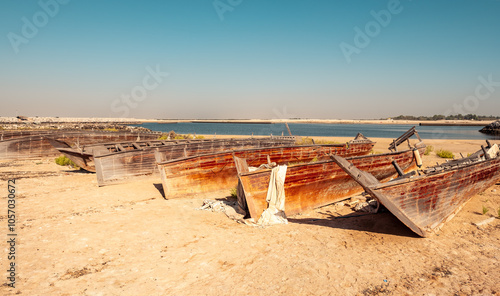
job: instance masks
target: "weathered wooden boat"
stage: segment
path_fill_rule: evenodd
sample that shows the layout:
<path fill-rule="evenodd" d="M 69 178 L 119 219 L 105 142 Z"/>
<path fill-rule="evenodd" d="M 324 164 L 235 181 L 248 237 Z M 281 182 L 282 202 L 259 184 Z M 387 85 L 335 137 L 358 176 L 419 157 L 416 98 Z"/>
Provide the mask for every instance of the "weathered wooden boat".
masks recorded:
<path fill-rule="evenodd" d="M 104 155 L 126 151 L 133 151 L 143 149 L 150 149 L 159 147 L 184 143 L 195 141 L 195 142 L 202 141 L 208 141 L 206 140 L 190 140 L 179 139 L 175 140 L 150 140 L 129 142 L 131 141 L 123 142 L 99 143 L 95 144 L 85 145 L 73 148 L 66 144 L 61 145 L 61 141 L 50 140 L 52 145 L 62 154 L 70 159 L 81 168 L 90 172 L 96 172 L 94 161 L 94 155 Z"/>
<path fill-rule="evenodd" d="M 9 140 L 9 139 L 25 137 L 30 136 L 37 136 L 49 134 L 52 132 L 49 130 L 27 130 L 21 129 L 23 130 L 0 130 L 0 141 Z"/>
<path fill-rule="evenodd" d="M 269 147 L 289 145 L 295 141 L 292 138 L 282 139 L 267 137 L 265 138 L 227 139 L 205 140 L 195 140 L 184 143 L 174 144 L 166 142 L 165 145 L 159 145 L 153 149 L 145 147 L 121 151 L 112 151 L 108 153 L 93 155 L 93 157 L 98 184 L 100 186 L 115 184 L 139 177 L 146 177 L 159 174 L 156 164 L 155 153 L 157 154 L 160 161 L 165 161 L 202 154 L 212 153 L 237 149 L 243 149 L 257 147 Z"/>
<path fill-rule="evenodd" d="M 333 161 L 328 156 L 328 160 L 297 164 L 292 164 L 287 167 L 284 185 L 285 195 L 285 215 L 292 215 L 340 201 L 362 192 L 362 188 Z M 250 171 L 246 160 L 235 156 L 234 157 L 239 179 L 238 202 L 241 208 L 247 212 L 250 217 L 257 221 L 260 217 L 264 210 L 268 208 L 268 204 L 266 200 L 272 169 L 262 169 L 254 171 Z M 399 176 L 393 163 L 397 162 L 399 169 L 404 172 L 408 172 L 417 168 L 417 161 L 425 150 L 425 146 L 419 137 L 419 142 L 405 150 L 391 152 L 382 154 L 349 157 L 348 160 L 363 169 L 373 174 L 377 180 L 383 182 Z M 413 134 L 405 134 L 402 141 L 395 141 L 391 144 L 390 149 L 397 150 L 397 147 Z"/>
<path fill-rule="evenodd" d="M 50 143 L 44 136 L 38 135 L 32 135 L 30 136 L 20 137 L 16 137 L 8 139 L 9 140 L 0 141 L 0 160 L 10 159 L 29 158 L 36 158 L 48 156 L 57 156 L 58 154 L 57 150 L 53 149 L 52 145 Z"/>
<path fill-rule="evenodd" d="M 72 147 L 89 144 L 114 141 L 133 141 L 143 139 L 157 139 L 160 133 L 143 133 L 121 132 L 95 131 L 54 131 L 48 132 L 42 131 L 38 133 L 34 131 L 31 135 L 27 130 L 27 136 L 19 136 L 19 133 L 12 133 L 10 138 L 6 140 L 0 141 L 0 159 L 36 158 L 60 155 L 58 151 L 52 146 L 51 142 L 59 142 L 61 147 L 66 146 L 72 146 Z"/>
<path fill-rule="evenodd" d="M 500 156 L 497 144 L 489 146 L 487 151 L 485 147 L 468 157 L 432 167 L 415 174 L 408 174 L 386 183 L 381 183 L 371 174 L 362 170 L 355 164 L 339 156 L 332 156 L 333 160 L 374 198 L 382 204 L 393 214 L 413 231 L 423 237 L 427 237 L 442 228 L 443 224 L 453 218 L 472 196 L 485 190 L 500 180 Z"/>
<path fill-rule="evenodd" d="M 327 159 L 327 155 L 332 153 L 347 156 L 365 155 L 370 152 L 375 143 L 359 134 L 355 139 L 343 144 L 323 145 L 312 145 L 262 148 L 258 148 L 230 151 L 186 157 L 168 161 L 162 161 L 161 155 L 157 154 L 157 160 L 166 199 L 171 198 L 203 193 L 207 193 L 219 191 L 227 191 L 237 186 L 238 178 L 233 156 L 245 158 L 250 165 L 258 165 L 269 162 L 275 162 L 279 164 L 285 164 L 293 162 L 308 162 L 314 159 L 320 160 Z"/>

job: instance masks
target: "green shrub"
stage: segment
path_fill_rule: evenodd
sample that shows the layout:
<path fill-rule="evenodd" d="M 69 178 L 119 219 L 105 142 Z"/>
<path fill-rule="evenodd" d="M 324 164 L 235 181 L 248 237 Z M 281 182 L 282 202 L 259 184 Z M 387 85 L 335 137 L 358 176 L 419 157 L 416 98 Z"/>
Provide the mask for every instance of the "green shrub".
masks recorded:
<path fill-rule="evenodd" d="M 425 155 L 429 155 L 434 149 L 434 147 L 432 146 L 426 146 L 426 148 L 424 154 Z"/>
<path fill-rule="evenodd" d="M 158 136 L 158 140 L 168 140 L 168 136 L 170 135 L 163 133 L 162 134 L 159 138 Z"/>
<path fill-rule="evenodd" d="M 55 159 L 55 163 L 62 166 L 70 166 L 76 169 L 80 169 L 74 162 L 65 156 L 63 155 L 62 155 Z"/>
<path fill-rule="evenodd" d="M 454 154 L 450 151 L 441 149 L 436 152 L 436 155 L 442 158 L 454 158 Z"/>
<path fill-rule="evenodd" d="M 489 208 L 483 205 L 482 208 L 482 212 L 484 216 L 489 210 Z"/>
<path fill-rule="evenodd" d="M 202 136 L 196 136 L 196 137 L 192 135 L 184 135 L 178 134 L 173 131 L 171 131 L 167 133 L 162 133 L 162 135 L 157 139 L 160 140 L 168 140 L 169 138 L 173 140 L 196 139 L 204 139 L 204 137 Z"/>
<path fill-rule="evenodd" d="M 312 144 L 312 139 L 308 137 L 301 137 L 297 139 L 295 143 L 297 145 L 308 145 Z"/>
<path fill-rule="evenodd" d="M 237 188 L 232 188 L 230 191 L 230 193 L 231 197 L 236 198 L 237 198 Z"/>

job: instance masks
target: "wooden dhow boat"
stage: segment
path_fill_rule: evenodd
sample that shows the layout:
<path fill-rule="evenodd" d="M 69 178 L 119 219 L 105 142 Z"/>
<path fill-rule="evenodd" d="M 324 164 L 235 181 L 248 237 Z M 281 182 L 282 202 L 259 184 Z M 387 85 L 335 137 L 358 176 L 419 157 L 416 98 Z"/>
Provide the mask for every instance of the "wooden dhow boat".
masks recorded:
<path fill-rule="evenodd" d="M 482 192 L 491 186 L 500 181 L 500 156 L 498 145 L 494 144 L 482 149 L 468 157 L 452 161 L 426 169 L 420 172 L 406 175 L 386 183 L 381 183 L 371 174 L 359 168 L 356 164 L 339 156 L 332 156 L 333 160 L 341 167 L 372 196 L 382 204 L 393 214 L 419 236 L 427 237 L 442 228 L 444 224 L 455 216 L 466 203 L 476 194 Z"/>
<path fill-rule="evenodd" d="M 157 152 L 156 157 L 162 181 L 165 198 L 172 198 L 203 193 L 211 193 L 219 191 L 229 192 L 230 189 L 235 188 L 238 182 L 237 170 L 233 159 L 233 155 L 247 160 L 249 165 L 258 165 L 269 162 L 275 162 L 279 164 L 287 164 L 291 162 L 308 162 L 314 159 L 326 159 L 328 154 L 338 154 L 344 156 L 366 155 L 370 152 L 375 143 L 360 134 L 356 138 L 344 144 L 288 146 L 265 148 L 257 148 L 222 152 L 185 157 L 167 161 L 162 161 L 162 156 Z"/>
<path fill-rule="evenodd" d="M 30 136 L 38 136 L 50 134 L 53 131 L 49 130 L 28 130 L 23 129 L 19 130 L 0 130 L 0 141 L 9 140 L 9 139 L 25 137 Z"/>
<path fill-rule="evenodd" d="M 159 147 L 185 143 L 193 141 L 197 142 L 203 140 L 186 140 L 180 139 L 178 140 L 156 140 L 116 142 L 85 145 L 73 148 L 66 144 L 60 142 L 62 141 L 51 140 L 51 144 L 62 154 L 73 161 L 77 165 L 81 168 L 90 172 L 96 172 L 94 161 L 94 156 L 103 155 L 126 151 L 132 151 L 144 149 L 150 149 Z"/>
<path fill-rule="evenodd" d="M 294 138 L 284 138 L 266 137 L 264 138 L 226 139 L 204 140 L 194 140 L 183 143 L 179 143 L 165 142 L 160 145 L 144 147 L 129 146 L 130 149 L 126 149 L 117 151 L 112 151 L 98 155 L 94 154 L 93 158 L 99 186 L 121 183 L 133 178 L 146 177 L 159 174 L 156 164 L 155 152 L 157 154 L 160 161 L 165 161 L 202 154 L 213 153 L 238 149 L 245 149 L 257 147 L 269 147 L 289 145 L 295 142 Z"/>
<path fill-rule="evenodd" d="M 328 156 L 328 160 L 303 163 L 289 165 L 286 170 L 286 175 L 284 183 L 285 199 L 285 215 L 292 215 L 340 201 L 362 192 L 364 188 L 360 186 L 333 161 Z M 373 174 L 377 180 L 383 182 L 399 176 L 394 165 L 397 161 L 399 171 L 408 172 L 417 168 L 417 165 L 421 165 L 420 156 L 425 151 L 425 147 L 414 127 L 390 144 L 390 150 L 398 150 L 399 146 L 415 133 L 419 141 L 413 146 L 408 145 L 407 149 L 388 153 L 349 157 L 348 160 L 363 169 Z M 267 198 L 272 169 L 261 169 L 250 172 L 246 159 L 233 156 L 238 172 L 239 181 L 238 196 L 238 204 L 250 217 L 257 221 L 268 206 Z"/>
<path fill-rule="evenodd" d="M 56 143 L 60 147 L 73 147 L 81 145 L 114 141 L 134 141 L 142 139 L 157 139 L 160 134 L 152 132 L 148 133 L 120 132 L 98 131 L 54 131 L 48 132 L 44 131 L 36 132 L 24 131 L 25 136 L 19 136 L 19 133 L 9 133 L 10 138 L 0 142 L 0 159 L 11 159 L 34 158 L 54 156 L 61 155 L 51 144 Z"/>

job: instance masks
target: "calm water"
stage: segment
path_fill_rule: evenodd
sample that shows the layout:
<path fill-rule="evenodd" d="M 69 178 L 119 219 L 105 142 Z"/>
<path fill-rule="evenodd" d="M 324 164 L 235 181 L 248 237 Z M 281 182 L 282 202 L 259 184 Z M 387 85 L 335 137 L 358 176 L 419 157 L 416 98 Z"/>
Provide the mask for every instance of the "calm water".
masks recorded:
<path fill-rule="evenodd" d="M 180 134 L 207 134 L 230 135 L 271 135 L 288 135 L 285 124 L 244 124 L 222 123 L 175 123 L 171 124 L 155 123 L 145 123 L 141 125 L 154 131 L 166 132 L 173 131 Z M 365 124 L 289 124 L 290 129 L 294 135 L 305 136 L 353 137 L 359 132 L 367 137 L 380 138 L 396 138 L 413 126 L 411 125 L 387 125 Z M 479 140 L 484 139 L 498 140 L 500 137 L 496 136 L 489 136 L 479 132 L 480 126 L 417 126 L 417 130 L 422 139 L 475 139 Z"/>

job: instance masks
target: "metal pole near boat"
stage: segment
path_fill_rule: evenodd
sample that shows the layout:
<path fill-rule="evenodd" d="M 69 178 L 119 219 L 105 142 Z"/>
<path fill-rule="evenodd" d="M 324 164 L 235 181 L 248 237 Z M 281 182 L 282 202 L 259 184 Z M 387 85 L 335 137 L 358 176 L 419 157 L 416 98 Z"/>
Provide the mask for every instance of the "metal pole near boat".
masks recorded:
<path fill-rule="evenodd" d="M 397 163 L 395 159 L 393 162 L 392 160 L 392 164 L 395 168 L 399 176 L 403 176 L 404 174 L 403 170 L 401 168 Z"/>
<path fill-rule="evenodd" d="M 491 157 L 487 152 L 484 146 L 485 145 L 481 145 L 481 148 L 484 154 L 485 158 L 485 159 L 489 160 L 487 159 L 491 159 Z"/>

